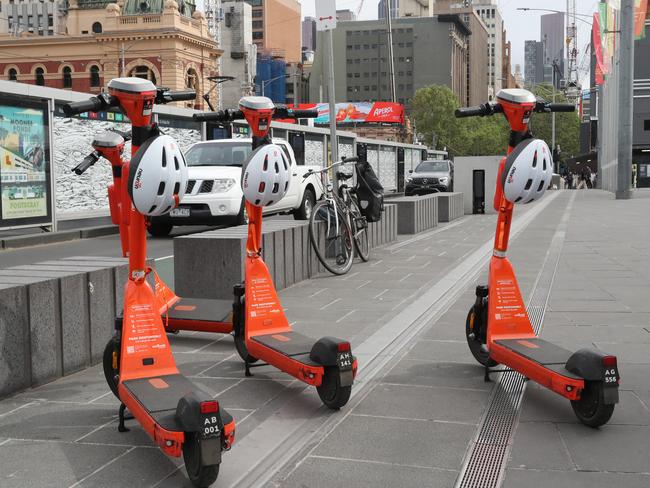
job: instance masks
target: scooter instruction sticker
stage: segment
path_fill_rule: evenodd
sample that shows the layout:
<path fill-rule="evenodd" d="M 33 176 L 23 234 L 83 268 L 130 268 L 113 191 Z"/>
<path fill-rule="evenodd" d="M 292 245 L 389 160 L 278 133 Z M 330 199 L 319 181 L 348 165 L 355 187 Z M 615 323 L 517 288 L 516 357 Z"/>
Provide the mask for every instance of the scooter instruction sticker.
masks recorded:
<path fill-rule="evenodd" d="M 132 305 L 128 310 L 127 321 L 124 325 L 130 328 L 127 338 L 126 354 L 135 354 L 148 353 L 155 349 L 166 349 L 166 342 L 162 340 L 162 335 L 159 328 L 156 323 L 156 317 L 153 312 L 151 305 L 147 304 Z"/>

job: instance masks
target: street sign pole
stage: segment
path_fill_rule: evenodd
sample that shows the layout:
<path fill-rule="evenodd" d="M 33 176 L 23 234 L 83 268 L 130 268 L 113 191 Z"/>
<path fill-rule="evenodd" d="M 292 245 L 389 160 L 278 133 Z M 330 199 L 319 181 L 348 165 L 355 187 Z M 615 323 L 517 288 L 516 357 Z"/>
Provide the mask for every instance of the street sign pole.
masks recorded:
<path fill-rule="evenodd" d="M 317 29 L 324 32 L 326 50 L 325 53 L 326 58 L 324 63 L 327 71 L 327 84 L 329 103 L 330 146 L 330 155 L 332 164 L 338 160 L 338 142 L 336 128 L 335 80 L 334 71 L 334 59 L 333 36 L 332 31 L 336 26 L 336 4 L 335 0 L 319 0 L 316 4 Z M 336 192 L 338 188 L 338 182 L 336 176 L 336 170 L 332 170 L 331 179 Z"/>
<path fill-rule="evenodd" d="M 622 0 L 619 29 L 620 39 L 619 71 L 620 75 L 618 113 L 619 124 L 618 131 L 617 184 L 615 198 L 620 199 L 631 199 L 632 159 L 633 100 L 634 56 L 634 16 L 635 0 Z"/>

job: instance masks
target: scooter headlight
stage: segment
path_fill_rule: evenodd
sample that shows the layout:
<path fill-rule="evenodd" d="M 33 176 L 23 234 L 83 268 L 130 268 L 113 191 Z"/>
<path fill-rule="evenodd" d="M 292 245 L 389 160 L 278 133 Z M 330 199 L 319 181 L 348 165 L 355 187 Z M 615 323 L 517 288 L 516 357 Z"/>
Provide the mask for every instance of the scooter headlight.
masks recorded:
<path fill-rule="evenodd" d="M 213 193 L 224 193 L 230 190 L 236 183 L 235 179 L 229 178 L 222 179 L 218 179 L 214 180 Z"/>

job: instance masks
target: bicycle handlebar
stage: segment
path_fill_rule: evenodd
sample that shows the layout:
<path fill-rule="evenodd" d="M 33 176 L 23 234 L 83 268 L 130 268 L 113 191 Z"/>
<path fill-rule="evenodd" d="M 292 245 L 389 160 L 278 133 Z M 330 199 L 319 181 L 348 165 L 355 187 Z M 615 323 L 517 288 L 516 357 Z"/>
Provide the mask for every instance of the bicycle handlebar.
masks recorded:
<path fill-rule="evenodd" d="M 306 178 L 311 175 L 325 172 L 334 167 L 344 164 L 352 162 L 358 162 L 359 158 L 355 155 L 354 157 L 344 158 L 340 161 L 334 163 L 317 171 L 311 170 L 304 174 L 302 178 Z"/>
<path fill-rule="evenodd" d="M 96 163 L 99 159 L 101 157 L 98 151 L 94 151 L 84 158 L 77 166 L 72 169 L 73 172 L 78 175 L 82 175 L 85 171 Z"/>

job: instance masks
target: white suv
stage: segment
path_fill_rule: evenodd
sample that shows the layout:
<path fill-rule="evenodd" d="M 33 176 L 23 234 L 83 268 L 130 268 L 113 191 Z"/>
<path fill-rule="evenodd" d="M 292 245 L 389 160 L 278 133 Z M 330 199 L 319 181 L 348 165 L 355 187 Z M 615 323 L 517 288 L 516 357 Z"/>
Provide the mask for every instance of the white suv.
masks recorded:
<path fill-rule="evenodd" d="M 196 143 L 189 148 L 185 155 L 188 166 L 188 182 L 186 192 L 178 207 L 167 215 L 149 218 L 148 232 L 154 236 L 164 236 L 169 234 L 174 226 L 185 225 L 240 225 L 246 222 L 243 195 L 240 184 L 242 165 L 252 151 L 252 140 L 248 138 L 239 138 L 207 141 Z M 264 214 L 285 213 L 292 213 L 296 219 L 308 219 L 314 203 L 321 195 L 321 188 L 315 175 L 303 178 L 310 168 L 321 169 L 314 166 L 297 165 L 292 147 L 285 140 L 277 139 L 272 142 L 283 148 L 283 155 L 290 164 L 292 177 L 287 194 L 279 202 L 264 208 Z"/>

